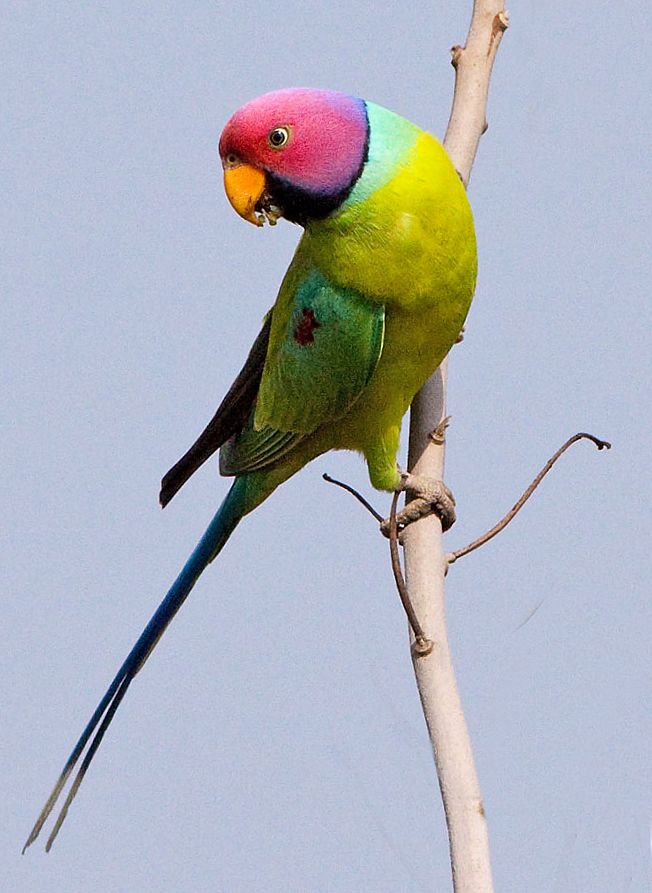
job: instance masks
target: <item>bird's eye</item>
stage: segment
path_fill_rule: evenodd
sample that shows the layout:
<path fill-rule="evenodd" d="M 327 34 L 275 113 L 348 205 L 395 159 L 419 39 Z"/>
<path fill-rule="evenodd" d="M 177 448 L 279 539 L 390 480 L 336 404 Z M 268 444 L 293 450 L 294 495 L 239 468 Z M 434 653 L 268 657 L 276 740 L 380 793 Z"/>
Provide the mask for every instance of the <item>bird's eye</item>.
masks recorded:
<path fill-rule="evenodd" d="M 276 149 L 281 149 L 286 145 L 290 137 L 290 128 L 286 126 L 279 126 L 272 129 L 268 135 L 268 142 L 271 148 Z"/>

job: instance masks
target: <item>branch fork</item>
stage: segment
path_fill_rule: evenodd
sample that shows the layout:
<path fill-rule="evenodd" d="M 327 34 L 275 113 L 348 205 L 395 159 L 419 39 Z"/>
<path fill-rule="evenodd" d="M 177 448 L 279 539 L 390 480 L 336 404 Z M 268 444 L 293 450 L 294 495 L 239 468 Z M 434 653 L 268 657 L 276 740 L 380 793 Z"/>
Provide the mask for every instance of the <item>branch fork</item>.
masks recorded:
<path fill-rule="evenodd" d="M 455 521 L 455 501 L 451 492 L 441 481 L 432 481 L 404 473 L 404 486 L 395 491 L 392 499 L 389 519 L 384 519 L 359 492 L 349 485 L 326 474 L 322 476 L 325 481 L 335 484 L 353 495 L 373 516 L 380 525 L 380 532 L 390 540 L 391 565 L 398 592 L 414 636 L 413 655 L 421 657 L 432 652 L 433 642 L 426 637 L 410 600 L 399 557 L 398 544 L 403 545 L 402 535 L 409 524 L 433 514 L 439 518 L 442 532 L 446 532 Z M 612 448 L 610 443 L 586 432 L 580 432 L 570 437 L 549 459 L 506 515 L 490 529 L 469 544 L 444 556 L 446 564 L 445 571 L 460 558 L 481 547 L 500 533 L 516 516 L 560 457 L 575 443 L 583 439 L 590 440 L 600 450 Z M 398 498 L 404 490 L 415 496 L 401 512 L 397 511 Z M 450 421 L 450 416 L 446 416 L 431 437 L 434 443 L 443 444 L 444 440 L 435 437 L 436 432 L 445 430 Z"/>

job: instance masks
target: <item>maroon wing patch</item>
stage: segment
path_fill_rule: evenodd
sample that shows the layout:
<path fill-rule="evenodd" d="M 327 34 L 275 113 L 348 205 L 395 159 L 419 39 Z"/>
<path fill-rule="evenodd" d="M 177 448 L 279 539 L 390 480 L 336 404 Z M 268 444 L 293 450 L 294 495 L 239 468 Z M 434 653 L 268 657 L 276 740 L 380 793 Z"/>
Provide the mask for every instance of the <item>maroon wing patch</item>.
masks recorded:
<path fill-rule="evenodd" d="M 314 343 L 314 331 L 321 326 L 315 315 L 313 310 L 309 308 L 303 308 L 298 321 L 295 327 L 293 335 L 295 342 L 301 346 L 306 346 Z"/>

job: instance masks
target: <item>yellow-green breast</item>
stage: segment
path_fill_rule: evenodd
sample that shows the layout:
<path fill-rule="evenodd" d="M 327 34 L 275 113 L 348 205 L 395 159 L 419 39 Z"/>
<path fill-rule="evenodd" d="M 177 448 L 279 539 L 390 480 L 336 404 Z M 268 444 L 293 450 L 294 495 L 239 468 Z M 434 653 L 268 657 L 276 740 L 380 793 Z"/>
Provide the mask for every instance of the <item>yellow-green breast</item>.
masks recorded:
<path fill-rule="evenodd" d="M 349 416 L 338 424 L 338 435 L 349 442 L 340 445 L 362 448 L 372 433 L 399 422 L 417 390 L 445 357 L 463 326 L 475 288 L 477 261 L 475 236 L 471 210 L 463 185 L 441 144 L 432 136 L 389 111 L 368 103 L 371 136 L 368 163 L 358 184 L 340 212 L 308 226 L 297 251 L 316 265 L 330 281 L 360 293 L 369 300 L 382 302 L 387 310 L 384 347 L 377 370 Z"/>

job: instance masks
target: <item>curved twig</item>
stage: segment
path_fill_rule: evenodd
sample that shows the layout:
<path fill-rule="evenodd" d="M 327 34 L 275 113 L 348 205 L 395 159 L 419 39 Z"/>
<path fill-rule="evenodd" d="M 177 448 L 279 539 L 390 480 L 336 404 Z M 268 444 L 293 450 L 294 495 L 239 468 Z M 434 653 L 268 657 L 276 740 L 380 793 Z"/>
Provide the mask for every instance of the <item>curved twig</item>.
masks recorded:
<path fill-rule="evenodd" d="M 432 651 L 433 642 L 425 636 L 410 600 L 406 584 L 404 579 L 400 562 L 398 547 L 397 512 L 397 505 L 400 491 L 396 490 L 393 495 L 390 512 L 389 537 L 391 564 L 394 577 L 401 601 L 414 635 L 415 640 L 412 648 L 415 656 L 426 656 Z"/>
<path fill-rule="evenodd" d="M 376 511 L 370 503 L 355 489 L 352 486 L 332 477 L 328 473 L 322 473 L 322 479 L 327 482 L 331 483 L 345 490 L 355 497 L 380 524 L 384 519 L 382 515 Z"/>
<path fill-rule="evenodd" d="M 582 439 L 587 439 L 594 443 L 598 450 L 611 449 L 611 443 L 600 439 L 588 433 L 580 432 L 569 438 L 554 454 L 546 463 L 519 499 L 504 517 L 488 531 L 466 546 L 449 553 L 445 557 L 450 566 L 461 557 L 479 548 L 493 538 L 505 528 L 521 509 L 562 454 L 572 445 Z"/>
<path fill-rule="evenodd" d="M 415 656 L 425 656 L 431 652 L 434 644 L 425 635 L 411 603 L 401 566 L 398 547 L 399 543 L 398 535 L 397 508 L 398 499 L 401 491 L 395 491 L 392 498 L 387 536 L 389 540 L 391 564 L 393 574 L 401 602 L 414 636 L 413 652 Z M 334 484 L 354 496 L 374 517 L 381 524 L 385 520 L 356 489 L 349 485 L 332 477 L 326 473 L 322 473 L 322 477 L 326 482 Z"/>

